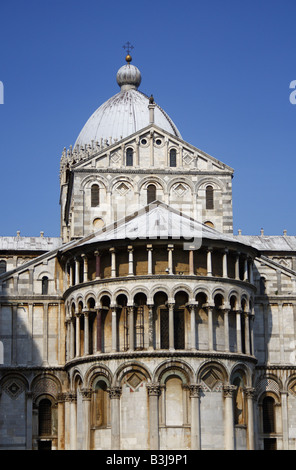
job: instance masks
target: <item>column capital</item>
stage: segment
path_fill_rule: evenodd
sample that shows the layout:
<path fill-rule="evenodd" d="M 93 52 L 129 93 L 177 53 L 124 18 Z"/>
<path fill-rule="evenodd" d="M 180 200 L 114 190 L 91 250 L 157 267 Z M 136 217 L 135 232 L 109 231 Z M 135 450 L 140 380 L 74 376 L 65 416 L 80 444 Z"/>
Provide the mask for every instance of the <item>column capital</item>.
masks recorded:
<path fill-rule="evenodd" d="M 82 400 L 87 401 L 91 400 L 92 392 L 92 390 L 88 388 L 82 388 L 80 392 L 82 396 Z"/>
<path fill-rule="evenodd" d="M 245 393 L 248 399 L 249 398 L 254 399 L 255 393 L 255 388 L 251 387 L 247 387 L 245 388 L 244 389 Z"/>
<path fill-rule="evenodd" d="M 197 384 L 190 384 L 189 386 L 190 398 L 199 398 L 200 396 L 201 385 Z"/>
<path fill-rule="evenodd" d="M 112 388 L 108 389 L 110 399 L 120 399 L 121 394 L 122 392 L 122 388 L 120 386 L 116 386 L 114 387 L 110 387 Z"/>
<path fill-rule="evenodd" d="M 230 398 L 234 395 L 233 394 L 237 388 L 236 386 L 228 384 L 223 386 L 223 390 L 224 398 Z"/>
<path fill-rule="evenodd" d="M 147 383 L 147 387 L 148 395 L 151 396 L 159 396 L 161 393 L 161 389 L 159 383 L 149 383 L 148 385 Z"/>

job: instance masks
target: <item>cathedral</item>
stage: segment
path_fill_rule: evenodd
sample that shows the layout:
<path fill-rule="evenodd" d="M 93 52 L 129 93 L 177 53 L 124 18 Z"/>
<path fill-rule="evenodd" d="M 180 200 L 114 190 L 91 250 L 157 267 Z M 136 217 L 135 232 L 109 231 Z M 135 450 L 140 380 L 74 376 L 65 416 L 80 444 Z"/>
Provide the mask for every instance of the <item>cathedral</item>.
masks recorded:
<path fill-rule="evenodd" d="M 280 450 L 296 449 L 296 236 L 245 235 L 233 233 L 232 189 L 233 168 L 182 139 L 180 131 L 170 117 L 151 96 L 140 91 L 141 74 L 128 53 L 116 76 L 119 89 L 89 117 L 72 147 L 63 150 L 60 161 L 60 237 L 23 237 L 19 232 L 13 237 L 0 236 L 0 449 L 5 450 Z"/>

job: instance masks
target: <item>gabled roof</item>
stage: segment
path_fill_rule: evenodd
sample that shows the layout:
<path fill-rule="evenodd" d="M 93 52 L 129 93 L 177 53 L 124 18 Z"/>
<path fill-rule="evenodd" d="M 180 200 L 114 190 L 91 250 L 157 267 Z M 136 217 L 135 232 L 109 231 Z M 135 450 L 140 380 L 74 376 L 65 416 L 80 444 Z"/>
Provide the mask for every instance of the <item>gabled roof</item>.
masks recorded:
<path fill-rule="evenodd" d="M 117 221 L 98 231 L 79 240 L 70 242 L 60 249 L 60 253 L 76 248 L 110 241 L 127 240 L 133 241 L 139 239 L 143 239 L 147 241 L 159 239 L 168 240 L 181 240 L 188 243 L 188 247 L 192 245 L 196 250 L 200 247 L 203 239 L 218 241 L 222 241 L 226 243 L 238 243 L 237 239 L 230 234 L 221 233 L 214 229 L 197 221 L 186 215 L 159 201 L 155 201 L 137 212 L 132 214 Z"/>

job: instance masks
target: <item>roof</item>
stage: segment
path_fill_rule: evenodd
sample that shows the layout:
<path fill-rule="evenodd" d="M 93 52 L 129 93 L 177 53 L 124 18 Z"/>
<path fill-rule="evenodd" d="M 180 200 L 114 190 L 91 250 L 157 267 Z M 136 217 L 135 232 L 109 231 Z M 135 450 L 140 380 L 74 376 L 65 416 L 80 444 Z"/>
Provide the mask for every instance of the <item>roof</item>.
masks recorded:
<path fill-rule="evenodd" d="M 93 142 L 100 142 L 106 140 L 115 139 L 120 140 L 148 126 L 150 122 L 149 111 L 149 98 L 143 93 L 138 90 L 141 80 L 141 75 L 139 70 L 131 64 L 127 64 L 120 68 L 117 74 L 117 82 L 121 88 L 120 92 L 113 96 L 100 106 L 90 117 L 82 129 L 75 143 L 74 148 L 87 145 Z M 157 126 L 175 136 L 181 138 L 181 134 L 171 119 L 163 109 L 155 103 L 154 118 L 154 122 Z"/>
<path fill-rule="evenodd" d="M 0 239 L 0 251 L 30 251 L 45 252 L 53 250 L 61 246 L 62 242 L 61 238 L 57 237 L 45 237 L 41 236 L 37 237 L 26 237 L 18 236 L 14 237 L 8 236 L 2 236 Z"/>
<path fill-rule="evenodd" d="M 242 243 L 247 244 L 261 251 L 279 251 L 283 252 L 296 251 L 296 236 L 289 236 L 285 235 L 279 236 L 270 236 L 260 235 L 256 236 L 240 235 L 236 235 L 235 238 Z"/>
<path fill-rule="evenodd" d="M 128 240 L 132 242 L 137 239 L 143 239 L 147 241 L 156 239 L 171 240 L 181 240 L 185 243 L 188 243 L 186 249 L 192 246 L 197 250 L 202 244 L 203 239 L 218 241 L 222 241 L 225 243 L 238 243 L 243 244 L 230 234 L 222 233 L 187 216 L 159 201 L 155 201 L 139 211 L 111 224 L 95 233 L 89 235 L 82 239 L 70 242 L 61 248 L 60 253 L 71 249 L 109 241 Z"/>

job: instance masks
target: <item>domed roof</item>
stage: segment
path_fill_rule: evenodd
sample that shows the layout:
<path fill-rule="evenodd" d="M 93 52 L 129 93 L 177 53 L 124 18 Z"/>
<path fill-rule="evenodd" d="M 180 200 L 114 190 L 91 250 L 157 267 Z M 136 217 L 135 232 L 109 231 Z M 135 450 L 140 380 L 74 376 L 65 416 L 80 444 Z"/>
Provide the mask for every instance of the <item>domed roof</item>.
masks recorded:
<path fill-rule="evenodd" d="M 109 141 L 115 139 L 120 140 L 149 125 L 149 97 L 138 90 L 141 80 L 141 74 L 138 68 L 131 64 L 130 65 L 131 57 L 127 56 L 127 63 L 118 70 L 116 78 L 118 84 L 121 88 L 120 92 L 113 96 L 99 107 L 88 120 L 82 129 L 75 143 L 75 147 L 90 144 L 92 141 L 100 143 L 101 139 Z M 174 123 L 161 107 L 156 104 L 154 112 L 154 123 L 164 130 L 176 136 L 181 138 L 181 135 Z"/>

